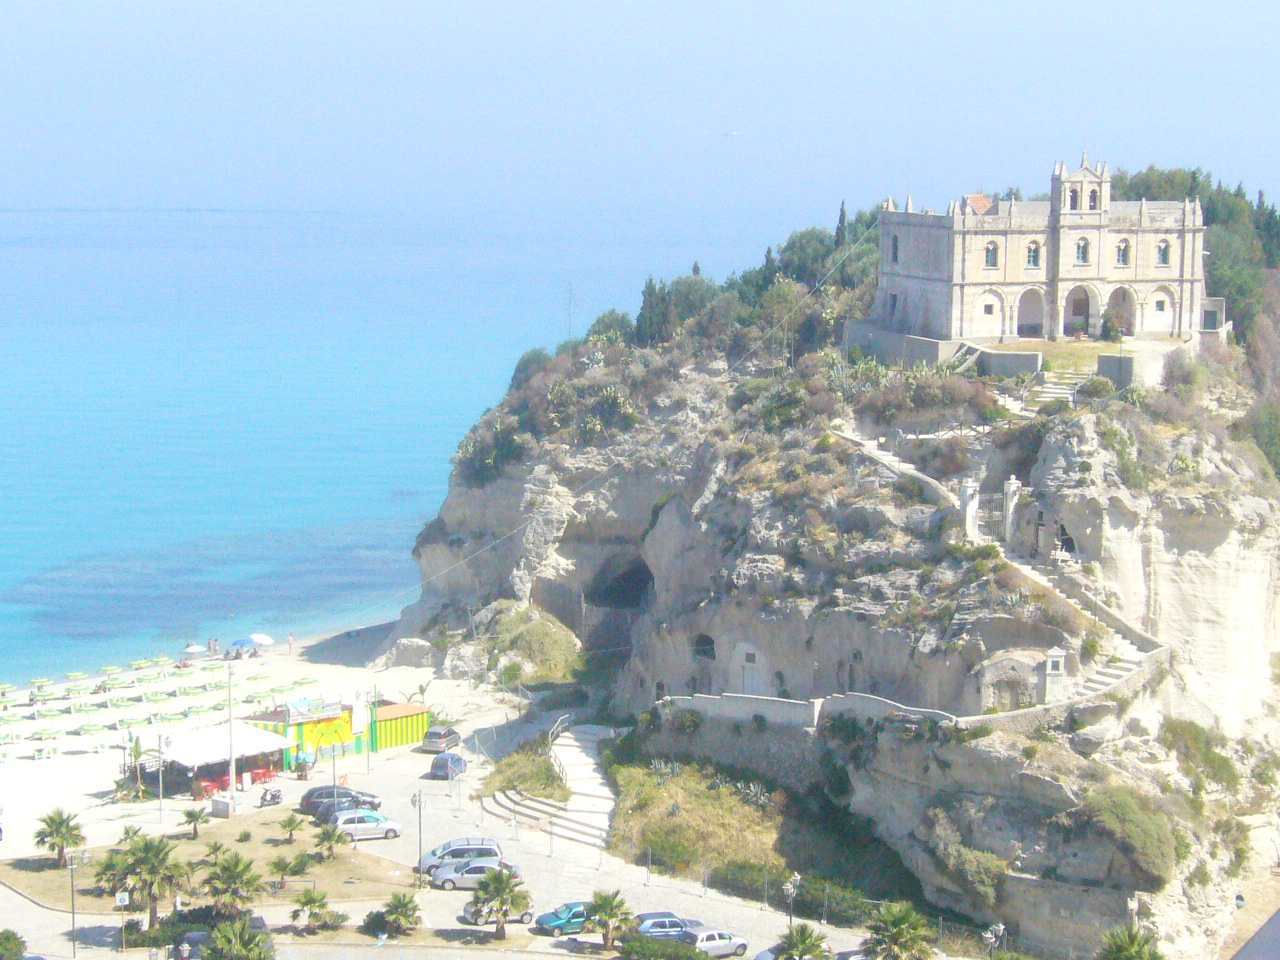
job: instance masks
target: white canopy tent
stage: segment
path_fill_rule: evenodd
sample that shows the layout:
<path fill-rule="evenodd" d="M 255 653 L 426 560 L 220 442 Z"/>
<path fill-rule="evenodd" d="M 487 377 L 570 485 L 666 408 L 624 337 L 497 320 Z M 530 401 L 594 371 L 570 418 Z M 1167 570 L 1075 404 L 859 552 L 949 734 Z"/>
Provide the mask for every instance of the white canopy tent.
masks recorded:
<path fill-rule="evenodd" d="M 209 727 L 175 733 L 165 749 L 165 758 L 189 768 L 228 760 L 232 743 L 237 758 L 283 750 L 297 746 L 289 738 L 235 719 L 231 727 L 225 722 Z"/>

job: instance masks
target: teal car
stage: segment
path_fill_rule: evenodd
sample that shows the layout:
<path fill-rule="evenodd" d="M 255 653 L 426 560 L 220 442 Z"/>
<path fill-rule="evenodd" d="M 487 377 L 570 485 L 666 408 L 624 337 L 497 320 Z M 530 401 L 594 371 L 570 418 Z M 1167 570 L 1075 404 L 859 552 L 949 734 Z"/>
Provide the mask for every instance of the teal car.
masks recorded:
<path fill-rule="evenodd" d="M 582 932 L 585 928 L 588 920 L 587 913 L 588 902 L 568 902 L 555 909 L 538 917 L 534 927 L 535 932 L 552 936 L 558 936 Z"/>

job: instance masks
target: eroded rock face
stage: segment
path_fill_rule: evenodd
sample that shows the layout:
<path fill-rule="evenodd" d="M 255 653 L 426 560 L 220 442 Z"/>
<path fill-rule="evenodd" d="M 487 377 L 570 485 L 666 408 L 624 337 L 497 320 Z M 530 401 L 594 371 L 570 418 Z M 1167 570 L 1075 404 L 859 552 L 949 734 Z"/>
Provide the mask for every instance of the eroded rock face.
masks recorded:
<path fill-rule="evenodd" d="M 1237 735 L 1251 718 L 1259 716 L 1270 690 L 1270 655 L 1280 642 L 1277 626 L 1277 593 L 1280 588 L 1280 527 L 1273 502 L 1256 492 L 1262 480 L 1242 459 L 1215 447 L 1210 439 L 1184 437 L 1169 445 L 1171 478 L 1152 482 L 1146 492 L 1134 492 L 1120 479 L 1118 446 L 1124 450 L 1123 427 L 1105 426 L 1100 437 L 1098 417 L 1084 416 L 1056 427 L 1046 438 L 1030 481 L 1035 495 L 1019 512 L 1019 547 L 1042 556 L 1053 548 L 1057 524 L 1069 535 L 1082 562 L 1097 564 L 1099 588 L 1121 613 L 1172 647 L 1187 702 L 1180 707 Z"/>

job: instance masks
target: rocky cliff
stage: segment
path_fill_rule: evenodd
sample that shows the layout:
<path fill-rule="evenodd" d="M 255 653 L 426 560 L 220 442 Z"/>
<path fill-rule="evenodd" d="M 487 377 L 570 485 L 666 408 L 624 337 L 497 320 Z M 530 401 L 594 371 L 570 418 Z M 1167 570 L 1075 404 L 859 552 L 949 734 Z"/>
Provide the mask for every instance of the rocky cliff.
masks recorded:
<path fill-rule="evenodd" d="M 862 726 L 850 741 L 817 729 L 848 781 L 843 801 L 899 852 L 936 903 L 982 919 L 1001 918 L 1048 955 L 1065 955 L 1129 919 L 1158 928 L 1171 958 L 1207 957 L 1221 935 L 1253 835 L 1236 815 L 1270 810 L 1279 741 L 1264 718 L 1276 709 L 1269 661 L 1276 644 L 1275 588 L 1280 535 L 1272 503 L 1274 480 L 1254 450 L 1233 440 L 1218 419 L 1169 424 L 1133 397 L 1101 413 L 1066 413 L 1003 427 L 992 385 L 942 371 L 892 371 L 825 350 L 793 358 L 733 350 L 694 328 L 659 350 L 590 341 L 538 362 L 462 442 L 447 500 L 414 546 L 424 590 L 389 636 L 383 661 L 443 663 L 502 608 L 535 610 L 573 632 L 588 663 L 614 663 L 611 711 L 622 716 L 695 693 L 749 695 L 782 703 L 854 692 L 969 720 L 907 733 L 895 720 Z M 1004 528 L 973 490 L 997 490 L 1012 471 L 1026 484 L 1010 508 L 1010 542 L 982 544 Z M 901 461 L 874 440 L 894 427 L 916 433 Z M 471 658 L 477 669 L 534 669 L 531 655 Z M 1161 829 L 1134 812 L 1159 808 Z M 1164 643 L 1173 659 L 1143 660 Z"/>

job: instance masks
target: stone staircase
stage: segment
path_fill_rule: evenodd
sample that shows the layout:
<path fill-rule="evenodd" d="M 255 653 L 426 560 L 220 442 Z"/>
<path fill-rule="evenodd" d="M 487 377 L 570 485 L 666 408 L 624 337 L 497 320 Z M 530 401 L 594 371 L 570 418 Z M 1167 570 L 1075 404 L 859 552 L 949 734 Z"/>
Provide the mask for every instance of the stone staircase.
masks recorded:
<path fill-rule="evenodd" d="M 616 798 L 605 777 L 599 761 L 599 741 L 615 736 L 613 728 L 596 725 L 580 725 L 569 729 L 554 740 L 549 754 L 571 792 L 569 802 L 563 803 L 530 796 L 518 790 L 502 791 L 481 801 L 484 811 L 506 821 L 513 820 L 549 832 L 556 837 L 600 848 L 607 846 L 611 817 Z"/>
<path fill-rule="evenodd" d="M 1075 694 L 1081 696 L 1091 696 L 1105 691 L 1131 674 L 1142 662 L 1143 654 L 1131 643 L 1112 631 L 1107 631 L 1107 636 L 1102 642 L 1102 652 L 1095 661 L 1096 665 L 1091 673 L 1087 675 Z"/>
<path fill-rule="evenodd" d="M 1052 371 L 1046 373 L 1043 382 L 1032 387 L 1025 405 L 1026 410 L 1036 410 L 1050 401 L 1060 399 L 1073 403 L 1076 387 L 1089 378 L 1091 374 L 1075 371 Z"/>

